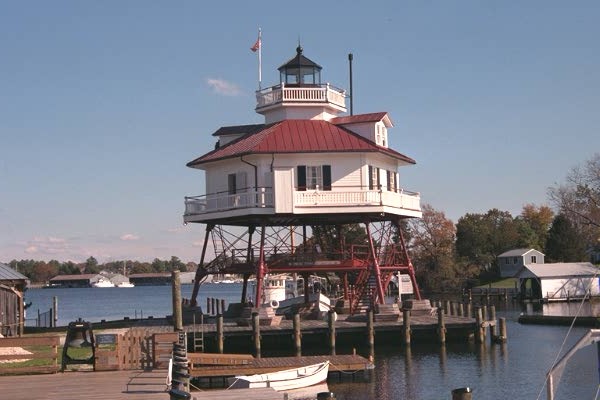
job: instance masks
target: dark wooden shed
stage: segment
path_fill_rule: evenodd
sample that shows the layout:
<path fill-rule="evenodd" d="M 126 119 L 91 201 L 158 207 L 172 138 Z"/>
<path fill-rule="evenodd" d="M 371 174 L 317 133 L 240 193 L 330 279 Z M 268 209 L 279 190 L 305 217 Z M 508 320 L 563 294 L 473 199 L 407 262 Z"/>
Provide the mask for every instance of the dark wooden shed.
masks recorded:
<path fill-rule="evenodd" d="M 14 270 L 6 264 L 0 263 L 0 334 L 7 336 L 20 336 L 23 334 L 25 321 L 24 314 L 24 303 L 23 294 L 29 281 L 27 277 Z"/>

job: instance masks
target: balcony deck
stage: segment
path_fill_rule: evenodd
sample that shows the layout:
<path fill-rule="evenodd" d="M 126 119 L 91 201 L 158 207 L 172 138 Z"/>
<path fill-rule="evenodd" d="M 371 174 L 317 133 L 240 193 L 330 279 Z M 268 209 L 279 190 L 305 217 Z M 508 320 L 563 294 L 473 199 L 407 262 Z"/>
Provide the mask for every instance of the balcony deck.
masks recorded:
<path fill-rule="evenodd" d="M 249 216 L 272 217 L 287 215 L 305 216 L 316 215 L 330 215 L 337 214 L 342 215 L 371 214 L 391 214 L 406 217 L 421 217 L 420 193 L 399 190 L 396 192 L 384 190 L 362 190 L 358 188 L 346 188 L 339 190 L 324 191 L 320 190 L 293 191 L 290 197 L 286 193 L 275 191 L 271 188 L 260 188 L 237 194 L 222 193 L 198 196 L 185 197 L 185 205 L 184 222 L 194 222 L 205 223 L 211 221 L 236 218 L 243 218 Z M 291 198 L 291 204 L 281 204 L 282 199 Z"/>
<path fill-rule="evenodd" d="M 328 84 L 298 87 L 299 86 L 287 87 L 282 83 L 282 84 L 260 90 L 256 92 L 256 98 L 257 102 L 256 109 L 257 111 L 269 108 L 275 105 L 286 103 L 325 103 L 337 108 L 346 110 L 345 102 L 346 92 Z"/>

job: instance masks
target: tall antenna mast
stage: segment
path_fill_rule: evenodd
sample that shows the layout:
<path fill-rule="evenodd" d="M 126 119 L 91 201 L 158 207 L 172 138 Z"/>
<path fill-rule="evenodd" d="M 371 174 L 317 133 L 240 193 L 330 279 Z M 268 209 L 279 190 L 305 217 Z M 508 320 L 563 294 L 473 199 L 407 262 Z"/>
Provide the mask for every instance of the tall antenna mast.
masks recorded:
<path fill-rule="evenodd" d="M 349 52 L 348 56 L 349 64 L 349 77 L 350 101 L 350 115 L 353 115 L 353 75 L 352 68 L 353 54 Z"/>

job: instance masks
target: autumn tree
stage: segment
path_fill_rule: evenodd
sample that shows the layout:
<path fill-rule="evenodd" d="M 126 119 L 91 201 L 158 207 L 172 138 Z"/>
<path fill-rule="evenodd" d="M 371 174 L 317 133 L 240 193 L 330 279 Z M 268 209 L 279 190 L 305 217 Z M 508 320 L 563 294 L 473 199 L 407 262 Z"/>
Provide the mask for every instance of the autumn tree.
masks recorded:
<path fill-rule="evenodd" d="M 421 287 L 426 290 L 437 291 L 444 289 L 459 288 L 467 277 L 464 272 L 458 266 L 455 260 L 455 227 L 453 222 L 445 217 L 443 211 L 436 211 L 431 205 L 426 204 L 422 205 L 422 219 L 411 219 L 409 223 L 412 237 L 410 244 L 412 261 L 415 267 L 417 278 Z"/>
<path fill-rule="evenodd" d="M 526 247 L 531 247 L 541 251 L 544 249 L 549 230 L 554 218 L 554 213 L 551 208 L 545 205 L 539 206 L 529 203 L 523 206 L 521 214 L 517 219 L 522 221 L 527 224 L 535 235 L 533 239 L 536 240 L 529 246 L 523 246 Z"/>

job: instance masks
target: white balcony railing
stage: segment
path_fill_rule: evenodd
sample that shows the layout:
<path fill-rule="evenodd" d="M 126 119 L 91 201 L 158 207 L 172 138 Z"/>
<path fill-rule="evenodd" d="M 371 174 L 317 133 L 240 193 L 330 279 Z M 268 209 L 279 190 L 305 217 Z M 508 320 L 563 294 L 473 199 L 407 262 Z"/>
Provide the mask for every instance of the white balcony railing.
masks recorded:
<path fill-rule="evenodd" d="M 344 90 L 335 87 L 328 84 L 311 86 L 287 87 L 282 82 L 282 84 L 261 90 L 256 92 L 257 105 L 256 108 L 258 109 L 285 102 L 304 103 L 330 103 L 339 107 L 345 108 L 345 100 L 346 94 Z"/>
<path fill-rule="evenodd" d="M 196 215 L 242 208 L 262 208 L 273 207 L 273 192 L 272 188 L 259 188 L 258 190 L 254 190 L 243 193 L 230 194 L 226 193 L 222 193 L 198 196 L 185 197 L 185 215 Z"/>
<path fill-rule="evenodd" d="M 331 191 L 310 190 L 306 191 L 294 191 L 294 207 L 301 207 L 338 206 L 385 206 L 416 211 L 420 211 L 420 193 L 412 192 L 402 190 L 395 192 L 383 190 L 364 190 L 342 191 Z"/>
<path fill-rule="evenodd" d="M 352 190 L 341 190 L 325 191 L 319 190 L 293 191 L 293 208 L 343 207 L 382 206 L 415 211 L 421 211 L 419 193 L 402 190 L 395 192 L 384 190 L 368 190 L 354 189 Z M 260 189 L 236 194 L 221 193 L 201 196 L 185 197 L 185 216 L 201 215 L 216 212 L 247 208 L 274 208 L 274 193 L 272 188 L 258 188 Z"/>

